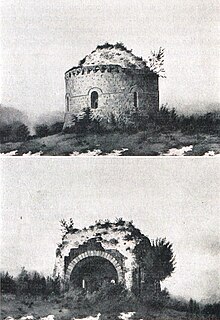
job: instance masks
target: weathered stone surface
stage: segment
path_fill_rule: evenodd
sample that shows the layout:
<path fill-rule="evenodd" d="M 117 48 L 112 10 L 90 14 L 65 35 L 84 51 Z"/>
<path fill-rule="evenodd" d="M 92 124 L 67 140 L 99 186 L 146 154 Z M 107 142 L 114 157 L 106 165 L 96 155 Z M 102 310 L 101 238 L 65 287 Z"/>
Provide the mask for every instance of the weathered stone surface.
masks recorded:
<path fill-rule="evenodd" d="M 136 111 L 141 115 L 147 116 L 150 113 L 157 111 L 159 108 L 159 99 L 158 76 L 147 68 L 140 69 L 124 68 L 119 65 L 100 65 L 96 66 L 85 66 L 75 67 L 65 73 L 66 91 L 66 111 L 64 128 L 72 125 L 72 116 L 80 113 L 85 108 L 92 108 L 94 115 L 110 121 L 112 114 L 116 120 L 127 113 Z M 98 93 L 98 107 L 94 109 L 91 100 L 91 96 L 94 91 Z M 137 103 L 135 100 L 134 94 L 137 94 Z"/>
<path fill-rule="evenodd" d="M 67 233 L 63 238 L 62 244 L 59 247 L 59 253 L 57 256 L 54 271 L 54 275 L 60 277 L 62 281 L 67 287 L 71 286 L 72 273 L 77 266 L 79 266 L 82 261 L 85 265 L 87 261 L 92 261 L 93 257 L 99 257 L 110 262 L 117 272 L 117 281 L 125 284 L 126 288 L 130 290 L 136 285 L 137 279 L 137 273 L 138 265 L 134 251 L 135 247 L 141 241 L 144 236 L 139 232 L 135 232 L 139 235 L 132 237 L 132 232 L 138 231 L 140 230 L 134 228 L 130 222 L 124 222 L 123 226 L 113 223 L 106 228 L 99 225 L 91 226 L 73 233 Z M 149 242 L 149 249 L 150 247 L 150 240 Z"/>

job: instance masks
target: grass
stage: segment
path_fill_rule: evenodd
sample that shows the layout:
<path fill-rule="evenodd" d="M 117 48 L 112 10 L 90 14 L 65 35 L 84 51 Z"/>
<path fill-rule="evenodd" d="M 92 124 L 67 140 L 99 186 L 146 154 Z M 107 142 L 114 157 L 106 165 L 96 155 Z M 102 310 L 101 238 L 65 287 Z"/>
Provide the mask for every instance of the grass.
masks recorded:
<path fill-rule="evenodd" d="M 101 311 L 101 316 L 100 320 L 117 320 L 120 311 L 112 309 L 110 310 L 104 310 L 99 307 L 86 305 L 88 306 L 79 307 L 78 303 L 74 302 L 69 303 L 64 298 L 58 297 L 54 297 L 47 300 L 41 298 L 25 297 L 16 297 L 15 295 L 3 294 L 1 304 L 1 320 L 9 316 L 17 319 L 27 315 L 32 315 L 36 318 L 44 317 L 50 314 L 54 315 L 56 320 L 69 320 L 75 317 L 80 318 L 91 316 L 96 316 Z M 129 310 L 124 310 L 124 312 L 131 311 L 136 311 L 135 316 L 130 319 L 159 320 L 185 320 L 196 319 L 200 320 L 204 319 L 209 320 L 207 319 L 217 320 L 215 316 L 210 317 L 198 316 L 190 316 L 185 312 L 177 311 L 173 309 L 165 308 L 158 310 L 154 308 L 146 306 L 135 307 L 132 303 Z"/>
<path fill-rule="evenodd" d="M 218 135 L 200 134 L 187 135 L 178 131 L 174 132 L 161 133 L 146 131 L 142 131 L 134 134 L 122 133 L 109 133 L 101 134 L 89 133 L 84 135 L 70 134 L 63 134 L 61 133 L 41 138 L 37 138 L 22 142 L 11 142 L 0 144 L 0 153 L 6 153 L 14 150 L 18 150 L 18 155 L 30 152 L 35 153 L 42 151 L 44 156 L 65 156 L 75 151 L 82 153 L 86 152 L 88 150 L 100 149 L 104 154 L 112 152 L 114 149 L 119 150 L 123 148 L 129 149 L 123 155 L 138 156 L 156 156 L 167 152 L 171 148 L 181 148 L 184 146 L 193 145 L 193 150 L 187 153 L 187 155 L 200 156 L 209 151 L 213 151 L 216 153 L 220 153 L 220 139 Z"/>

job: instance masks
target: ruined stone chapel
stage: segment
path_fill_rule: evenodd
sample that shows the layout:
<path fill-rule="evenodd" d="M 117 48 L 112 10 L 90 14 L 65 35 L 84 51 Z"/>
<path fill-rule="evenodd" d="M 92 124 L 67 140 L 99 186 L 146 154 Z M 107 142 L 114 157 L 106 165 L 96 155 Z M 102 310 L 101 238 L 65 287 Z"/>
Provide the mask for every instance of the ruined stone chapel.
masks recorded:
<path fill-rule="evenodd" d="M 58 247 L 56 253 L 56 259 L 54 271 L 54 276 L 60 278 L 62 290 L 65 291 L 71 288 L 80 288 L 92 292 L 97 290 L 105 283 L 123 284 L 129 291 L 140 292 L 144 285 L 154 287 L 153 289 L 160 287 L 158 283 L 146 281 L 148 276 L 141 266 L 138 251 L 143 253 L 143 249 L 139 248 L 144 247 L 145 253 L 148 257 L 148 261 L 151 262 L 152 247 L 149 239 L 141 233 L 139 229 L 135 228 L 132 222 L 128 222 L 118 218 L 116 222 L 112 223 L 108 221 L 99 221 L 95 224 L 81 230 L 77 229 L 73 229 L 65 234 L 62 239 L 62 243 Z"/>

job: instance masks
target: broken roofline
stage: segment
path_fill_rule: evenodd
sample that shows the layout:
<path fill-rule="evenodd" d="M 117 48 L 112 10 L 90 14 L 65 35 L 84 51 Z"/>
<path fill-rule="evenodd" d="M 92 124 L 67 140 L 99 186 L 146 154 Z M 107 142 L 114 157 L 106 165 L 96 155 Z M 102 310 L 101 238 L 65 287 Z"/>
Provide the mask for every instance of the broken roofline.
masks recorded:
<path fill-rule="evenodd" d="M 103 72 L 106 70 L 111 72 L 112 71 L 117 71 L 118 69 L 123 70 L 131 70 L 129 71 L 140 73 L 140 74 L 147 73 L 150 75 L 156 75 L 158 78 L 158 75 L 147 66 L 144 68 L 139 69 L 135 68 L 135 64 L 134 67 L 130 67 L 124 68 L 120 65 L 116 64 L 96 64 L 98 65 L 82 66 L 75 66 L 65 72 L 65 75 L 72 71 L 77 70 L 75 71 L 79 70 L 79 73 L 84 70 L 93 71 L 97 71 L 101 70 Z"/>

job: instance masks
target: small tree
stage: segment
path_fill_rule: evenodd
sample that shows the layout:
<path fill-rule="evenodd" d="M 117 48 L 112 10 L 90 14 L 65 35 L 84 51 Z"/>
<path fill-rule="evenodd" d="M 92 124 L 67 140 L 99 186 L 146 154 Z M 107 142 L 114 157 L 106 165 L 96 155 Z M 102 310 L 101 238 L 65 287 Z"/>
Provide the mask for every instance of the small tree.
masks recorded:
<path fill-rule="evenodd" d="M 39 137 L 44 137 L 48 135 L 49 133 L 49 129 L 47 125 L 45 124 L 41 124 L 43 125 L 38 125 L 35 127 L 36 135 Z"/>
<path fill-rule="evenodd" d="M 8 272 L 4 273 L 4 272 L 0 274 L 1 280 L 1 292 L 4 293 L 15 293 L 16 291 L 16 283 L 13 277 L 14 276 L 9 275 L 9 273 Z"/>
<path fill-rule="evenodd" d="M 30 134 L 30 133 L 28 128 L 29 127 L 24 124 L 20 124 L 15 130 L 15 136 L 16 140 L 21 141 L 26 141 L 28 138 Z"/>
<path fill-rule="evenodd" d="M 30 283 L 30 275 L 24 267 L 22 267 L 22 269 L 20 273 L 17 278 L 17 293 L 20 294 L 27 294 L 29 293 Z"/>
<path fill-rule="evenodd" d="M 190 298 L 188 306 L 188 313 L 192 315 L 196 315 L 200 314 L 200 307 L 198 303 L 194 300 L 191 298 Z"/>
<path fill-rule="evenodd" d="M 59 295 L 61 291 L 60 281 L 60 277 L 58 276 L 59 277 L 55 277 L 53 281 L 53 290 L 54 294 Z"/>
<path fill-rule="evenodd" d="M 135 249 L 135 253 L 139 266 L 139 271 L 138 269 L 139 277 L 139 293 L 144 293 L 144 296 L 146 299 L 158 301 L 158 299 L 162 299 L 161 293 L 160 282 L 171 275 L 175 268 L 175 260 L 172 248 L 172 244 L 164 239 L 157 239 L 151 244 L 148 238 L 144 237 L 141 242 L 137 245 Z"/>
<path fill-rule="evenodd" d="M 172 244 L 169 242 L 164 238 L 162 239 L 159 238 L 154 241 L 152 246 L 153 252 L 153 259 L 154 257 L 153 266 L 153 277 L 158 281 L 162 281 L 171 276 L 175 269 L 175 259 L 172 247 Z"/>
<path fill-rule="evenodd" d="M 63 126 L 63 122 L 57 122 L 53 124 L 49 127 L 49 134 L 51 135 L 56 134 L 62 132 Z"/>
<path fill-rule="evenodd" d="M 11 125 L 3 124 L 5 125 L 1 125 L 0 130 L 0 140 L 1 144 L 2 142 L 6 142 L 10 140 L 11 139 L 12 131 L 12 125 Z"/>
<path fill-rule="evenodd" d="M 29 282 L 29 293 L 35 296 L 38 295 L 44 295 L 44 294 L 46 290 L 46 281 L 45 277 L 40 275 L 39 273 L 35 271 L 31 276 Z"/>
<path fill-rule="evenodd" d="M 78 116 L 76 124 L 75 123 L 76 128 L 76 132 L 80 133 L 84 133 L 88 131 L 89 131 L 92 121 L 92 110 L 89 108 L 84 108 L 80 114 Z"/>
<path fill-rule="evenodd" d="M 150 56 L 149 56 L 147 61 L 145 61 L 147 66 L 151 69 L 150 70 L 157 74 L 159 76 L 163 78 L 165 78 L 166 77 L 164 67 L 163 69 L 164 61 L 164 53 L 165 49 L 161 47 L 160 47 L 158 51 L 151 51 L 151 52 Z"/>
<path fill-rule="evenodd" d="M 64 234 L 70 233 L 74 233 L 78 231 L 78 229 L 74 228 L 74 223 L 72 218 L 70 218 L 68 223 L 65 219 L 63 219 L 60 221 L 61 227 L 61 231 L 63 234 L 64 237 L 66 235 Z"/>
<path fill-rule="evenodd" d="M 46 286 L 45 295 L 48 296 L 52 294 L 53 292 L 53 288 L 54 290 L 53 285 L 54 281 L 52 277 L 48 276 L 46 279 Z"/>

